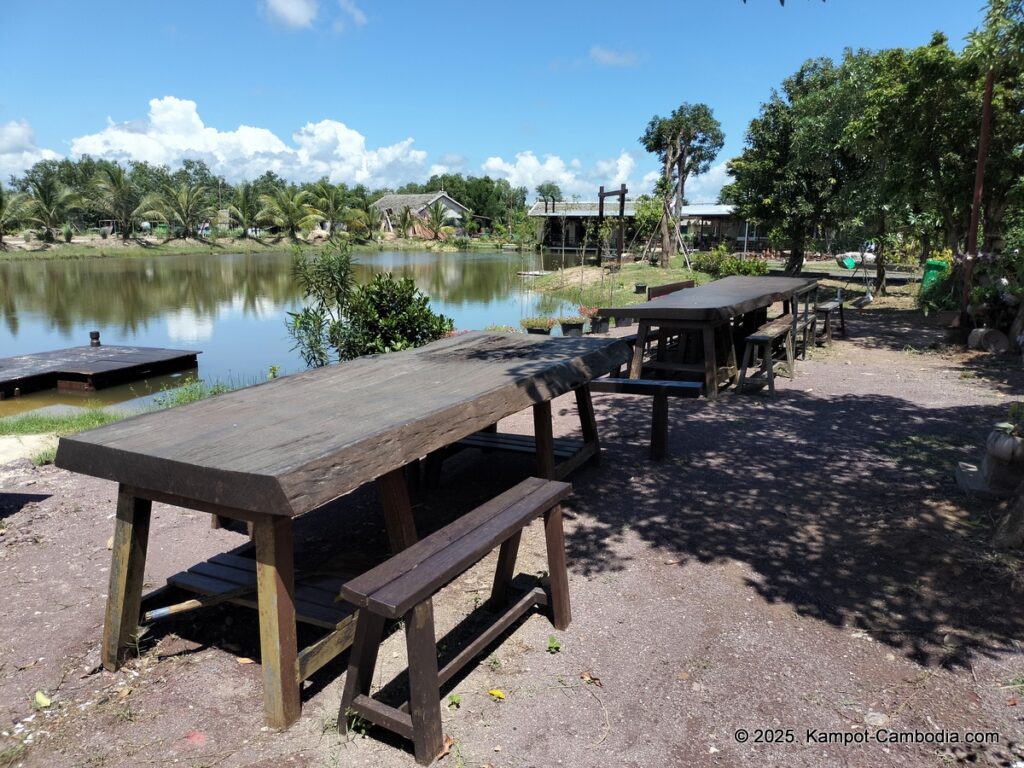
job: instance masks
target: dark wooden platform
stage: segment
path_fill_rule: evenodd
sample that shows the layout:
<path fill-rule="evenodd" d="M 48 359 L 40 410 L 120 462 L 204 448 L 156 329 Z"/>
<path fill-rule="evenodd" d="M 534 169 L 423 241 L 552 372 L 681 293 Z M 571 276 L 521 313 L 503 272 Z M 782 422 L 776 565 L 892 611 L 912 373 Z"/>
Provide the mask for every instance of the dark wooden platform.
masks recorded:
<path fill-rule="evenodd" d="M 124 346 L 84 346 L 0 359 L 0 399 L 48 389 L 77 390 L 91 391 L 152 376 L 196 368 L 198 351 Z"/>

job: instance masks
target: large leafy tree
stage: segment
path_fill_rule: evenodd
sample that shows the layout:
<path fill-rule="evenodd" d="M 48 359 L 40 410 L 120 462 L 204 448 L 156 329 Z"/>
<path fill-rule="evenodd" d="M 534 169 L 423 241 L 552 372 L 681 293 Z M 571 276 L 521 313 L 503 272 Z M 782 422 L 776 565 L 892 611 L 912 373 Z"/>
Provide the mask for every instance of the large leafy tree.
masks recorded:
<path fill-rule="evenodd" d="M 639 140 L 647 151 L 657 154 L 662 164 L 662 181 L 659 189 L 665 201 L 665 215 L 662 225 L 662 250 L 667 257 L 674 253 L 687 177 L 707 172 L 724 143 L 724 134 L 719 123 L 708 105 L 683 103 L 667 117 L 653 116 Z M 670 213 L 674 216 L 677 229 L 674 235 L 669 231 L 668 218 Z M 668 258 L 662 261 L 668 267 Z"/>
<path fill-rule="evenodd" d="M 100 167 L 92 183 L 92 197 L 104 213 L 117 223 L 123 240 L 127 241 L 130 237 L 135 219 L 140 215 L 143 198 L 142 193 L 130 174 L 118 164 L 108 163 Z"/>
<path fill-rule="evenodd" d="M 66 222 L 71 210 L 77 206 L 79 198 L 78 194 L 59 180 L 57 174 L 51 172 L 42 174 L 29 180 L 28 185 L 30 198 L 27 207 L 27 219 L 39 227 L 46 242 L 52 242 L 57 228 Z"/>
<path fill-rule="evenodd" d="M 553 203 L 559 202 L 564 199 L 560 188 L 558 184 L 552 181 L 544 181 L 535 188 L 538 200 Z"/>
<path fill-rule="evenodd" d="M 258 219 L 277 227 L 293 239 L 297 239 L 300 231 L 314 222 L 316 215 L 312 213 L 308 204 L 310 196 L 308 192 L 291 188 L 277 188 L 259 196 L 262 207 L 258 215 Z"/>
<path fill-rule="evenodd" d="M 310 191 L 310 212 L 327 223 L 327 230 L 333 237 L 337 223 L 343 221 L 345 210 L 348 206 L 348 191 L 345 185 L 333 185 L 326 179 L 322 179 L 313 186 Z"/>
<path fill-rule="evenodd" d="M 186 178 L 177 181 L 168 180 L 163 183 L 158 191 L 147 196 L 141 207 L 142 215 L 156 217 L 166 222 L 171 228 L 170 236 L 188 238 L 197 237 L 200 226 L 214 215 L 215 208 L 207 187 L 201 184 L 192 184 Z"/>

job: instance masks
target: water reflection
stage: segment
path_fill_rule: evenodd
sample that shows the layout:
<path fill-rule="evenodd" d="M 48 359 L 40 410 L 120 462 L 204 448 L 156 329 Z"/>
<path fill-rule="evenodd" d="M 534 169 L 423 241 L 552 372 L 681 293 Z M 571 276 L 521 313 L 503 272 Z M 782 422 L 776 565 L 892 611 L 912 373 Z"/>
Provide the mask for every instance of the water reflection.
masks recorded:
<path fill-rule="evenodd" d="M 0 357 L 87 344 L 89 330 L 100 330 L 104 343 L 203 350 L 199 373 L 205 378 L 242 382 L 260 380 L 272 364 L 287 373 L 303 369 L 284 328 L 285 313 L 298 307 L 302 296 L 291 275 L 292 254 L 208 254 L 56 261 L 0 261 Z M 412 278 L 438 310 L 454 318 L 457 329 L 478 329 L 490 324 L 517 325 L 519 318 L 532 314 L 557 314 L 569 308 L 529 289 L 529 280 L 517 272 L 545 268 L 540 255 L 509 252 L 465 253 L 437 253 L 426 251 L 357 253 L 356 276 L 363 283 L 379 271 Z M 140 383 L 119 392 L 95 393 L 91 396 L 104 402 L 127 401 L 153 389 Z M 42 393 L 21 399 L 18 410 L 58 403 L 69 406 L 65 395 Z M 0 417 L 14 412 L 13 400 L 0 403 Z"/>

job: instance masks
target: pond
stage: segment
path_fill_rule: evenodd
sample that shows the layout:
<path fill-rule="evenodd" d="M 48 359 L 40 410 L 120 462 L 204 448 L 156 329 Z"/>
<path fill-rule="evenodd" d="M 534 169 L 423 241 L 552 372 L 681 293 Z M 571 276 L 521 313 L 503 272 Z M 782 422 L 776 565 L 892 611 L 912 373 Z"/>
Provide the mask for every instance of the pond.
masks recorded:
<path fill-rule="evenodd" d="M 102 343 L 200 350 L 198 377 L 240 386 L 263 380 L 272 365 L 283 375 L 305 368 L 285 329 L 286 313 L 299 307 L 302 296 L 291 274 L 292 254 L 258 253 L 0 262 L 0 358 L 88 344 L 90 330 L 100 330 Z M 380 271 L 411 278 L 431 299 L 432 308 L 454 319 L 457 330 L 480 329 L 493 324 L 518 326 L 519 319 L 533 314 L 574 314 L 574 308 L 530 289 L 530 279 L 517 273 L 543 269 L 545 257 L 553 268 L 555 258 L 509 251 L 442 253 L 425 251 L 357 252 L 356 277 L 363 283 Z M 180 382 L 186 373 L 89 393 L 42 392 L 0 402 L 0 417 L 51 406 L 79 406 L 97 403 L 117 407 L 137 408 L 162 390 Z"/>

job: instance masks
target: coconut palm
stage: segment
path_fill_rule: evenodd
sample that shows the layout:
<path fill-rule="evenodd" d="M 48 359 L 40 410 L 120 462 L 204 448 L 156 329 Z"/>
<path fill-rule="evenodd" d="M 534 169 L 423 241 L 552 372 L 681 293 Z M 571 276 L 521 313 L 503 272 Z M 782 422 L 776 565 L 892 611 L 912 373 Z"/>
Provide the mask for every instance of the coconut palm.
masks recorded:
<path fill-rule="evenodd" d="M 146 197 L 141 206 L 142 215 L 160 218 L 173 228 L 179 229 L 183 238 L 196 237 L 200 226 L 215 214 L 215 207 L 210 197 L 208 188 L 203 184 L 186 181 L 178 183 L 167 181 L 163 182 L 158 191 Z"/>
<path fill-rule="evenodd" d="M 5 188 L 0 183 L 0 249 L 4 249 L 3 235 L 6 230 L 15 226 L 24 218 L 27 200 L 25 195 Z"/>
<path fill-rule="evenodd" d="M 29 181 L 30 196 L 27 206 L 27 220 L 39 226 L 42 230 L 44 242 L 53 242 L 55 230 L 65 223 L 69 211 L 78 205 L 78 197 L 73 191 L 58 181 L 55 174 L 50 173 Z"/>
<path fill-rule="evenodd" d="M 410 230 L 413 230 L 416 222 L 416 219 L 409 206 L 404 206 L 396 216 L 396 225 L 400 232 L 402 237 L 409 237 Z"/>
<path fill-rule="evenodd" d="M 259 223 L 260 204 L 260 197 L 254 184 L 250 182 L 243 182 L 235 189 L 232 200 L 227 207 L 231 218 L 242 230 L 242 238 L 248 237 L 250 230 L 254 229 Z"/>
<path fill-rule="evenodd" d="M 439 239 L 443 229 L 448 223 L 450 215 L 449 211 L 439 200 L 427 208 L 427 214 L 426 225 L 433 235 L 435 239 Z"/>
<path fill-rule="evenodd" d="M 342 221 L 346 205 L 347 190 L 341 185 L 333 185 L 323 179 L 311 189 L 309 206 L 310 212 L 323 221 L 327 221 L 327 230 L 330 235 L 334 235 L 337 222 Z"/>
<path fill-rule="evenodd" d="M 132 229 L 133 221 L 139 216 L 143 197 L 140 189 L 125 170 L 117 164 L 109 163 L 101 166 L 92 181 L 91 196 L 95 202 L 119 227 L 123 240 L 128 241 Z"/>
<path fill-rule="evenodd" d="M 297 239 L 299 231 L 315 222 L 317 215 L 312 213 L 308 204 L 309 194 L 305 191 L 279 188 L 260 196 L 260 200 L 262 207 L 258 215 L 258 219 L 271 224 L 286 232 L 293 239 Z"/>

